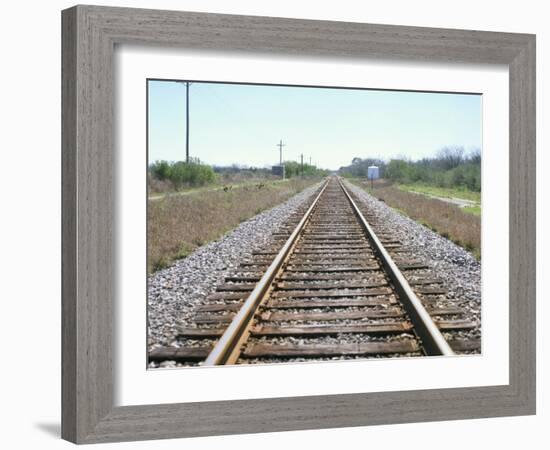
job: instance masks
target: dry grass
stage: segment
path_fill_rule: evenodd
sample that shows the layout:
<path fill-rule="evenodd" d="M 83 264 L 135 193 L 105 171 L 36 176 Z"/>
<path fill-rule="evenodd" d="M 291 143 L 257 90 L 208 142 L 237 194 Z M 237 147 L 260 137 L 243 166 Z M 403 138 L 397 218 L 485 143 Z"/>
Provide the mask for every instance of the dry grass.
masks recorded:
<path fill-rule="evenodd" d="M 369 183 L 368 192 L 389 205 L 447 238 L 471 252 L 476 258 L 480 259 L 481 249 L 481 217 L 465 212 L 455 205 L 425 196 L 404 191 L 390 185 L 380 186 L 371 191 Z M 366 183 L 359 183 L 362 188 L 367 189 Z"/>
<path fill-rule="evenodd" d="M 148 174 L 147 177 L 147 182 L 148 190 L 149 194 L 153 194 L 169 192 L 175 191 L 174 190 L 172 183 L 166 180 L 160 180 Z"/>
<path fill-rule="evenodd" d="M 233 187 L 230 191 L 217 190 L 201 191 L 190 195 L 169 197 L 156 201 L 149 201 L 147 226 L 148 244 L 148 273 L 161 269 L 175 260 L 186 256 L 197 248 L 219 237 L 236 227 L 240 223 L 261 212 L 283 202 L 318 180 L 309 180 L 293 179 L 283 183 L 267 184 L 260 188 L 253 186 Z"/>

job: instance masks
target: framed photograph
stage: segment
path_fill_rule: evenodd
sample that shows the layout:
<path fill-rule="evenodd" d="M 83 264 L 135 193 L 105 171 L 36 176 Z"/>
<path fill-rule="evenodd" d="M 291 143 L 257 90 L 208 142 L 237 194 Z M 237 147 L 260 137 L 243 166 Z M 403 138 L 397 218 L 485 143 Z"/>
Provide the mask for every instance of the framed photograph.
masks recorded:
<path fill-rule="evenodd" d="M 63 296 L 62 436 L 70 442 L 87 443 L 183 437 L 535 414 L 535 36 L 521 34 L 88 6 L 76 6 L 62 12 Z"/>

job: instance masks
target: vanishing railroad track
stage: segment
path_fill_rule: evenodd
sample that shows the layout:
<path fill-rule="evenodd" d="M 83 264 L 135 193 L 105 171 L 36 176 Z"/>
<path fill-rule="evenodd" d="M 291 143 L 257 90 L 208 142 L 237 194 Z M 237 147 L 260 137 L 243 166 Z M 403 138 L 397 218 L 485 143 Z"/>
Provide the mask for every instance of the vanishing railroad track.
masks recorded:
<path fill-rule="evenodd" d="M 441 281 L 423 273 L 424 265 L 403 257 L 401 244 L 384 231 L 377 235 L 344 185 L 338 178 L 330 177 L 316 193 L 313 200 L 274 234 L 274 245 L 254 252 L 251 259 L 241 262 L 238 272 L 228 277 L 209 298 L 211 302 L 198 308 L 193 319 L 194 325 L 181 328 L 178 334 L 182 347 L 158 347 L 149 354 L 149 362 L 173 360 L 184 364 L 195 363 L 204 365 L 244 364 L 290 360 L 319 360 L 362 357 L 447 355 L 475 349 L 479 343 L 465 340 L 447 341 L 442 334 L 472 329 L 477 325 L 461 318 L 461 308 L 430 305 L 429 297 L 445 295 Z M 403 273 L 407 271 L 420 271 L 409 283 Z"/>

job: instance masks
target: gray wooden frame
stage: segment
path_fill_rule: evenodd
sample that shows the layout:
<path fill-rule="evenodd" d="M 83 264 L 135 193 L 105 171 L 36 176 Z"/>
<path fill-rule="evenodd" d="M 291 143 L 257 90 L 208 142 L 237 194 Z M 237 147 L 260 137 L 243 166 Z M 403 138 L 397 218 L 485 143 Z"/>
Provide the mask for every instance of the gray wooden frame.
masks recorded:
<path fill-rule="evenodd" d="M 62 437 L 73 442 L 82 443 L 264 432 L 424 421 L 535 414 L 535 35 L 257 17 L 88 6 L 76 6 L 62 12 L 62 175 L 62 210 Z M 114 295 L 113 230 L 114 205 L 113 82 L 113 51 L 117 43 L 134 43 L 185 48 L 351 58 L 373 57 L 399 59 L 497 64 L 508 65 L 510 86 L 510 325 L 510 385 L 497 386 L 247 400 L 114 407 L 112 357 Z"/>

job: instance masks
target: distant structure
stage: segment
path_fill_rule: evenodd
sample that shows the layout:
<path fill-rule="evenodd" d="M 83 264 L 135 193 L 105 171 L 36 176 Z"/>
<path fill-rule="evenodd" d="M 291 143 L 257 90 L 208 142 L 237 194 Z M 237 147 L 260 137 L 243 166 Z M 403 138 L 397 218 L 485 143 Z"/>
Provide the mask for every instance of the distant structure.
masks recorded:
<path fill-rule="evenodd" d="M 281 164 L 282 165 L 278 165 L 272 166 L 272 175 L 279 176 L 283 179 L 285 178 L 285 166 Z"/>
<path fill-rule="evenodd" d="M 370 180 L 374 180 L 379 178 L 379 167 L 377 166 L 369 166 L 367 170 L 367 178 Z"/>
<path fill-rule="evenodd" d="M 379 167 L 377 166 L 368 166 L 367 171 L 367 177 L 371 182 L 371 190 L 374 189 L 374 180 L 379 178 Z"/>

